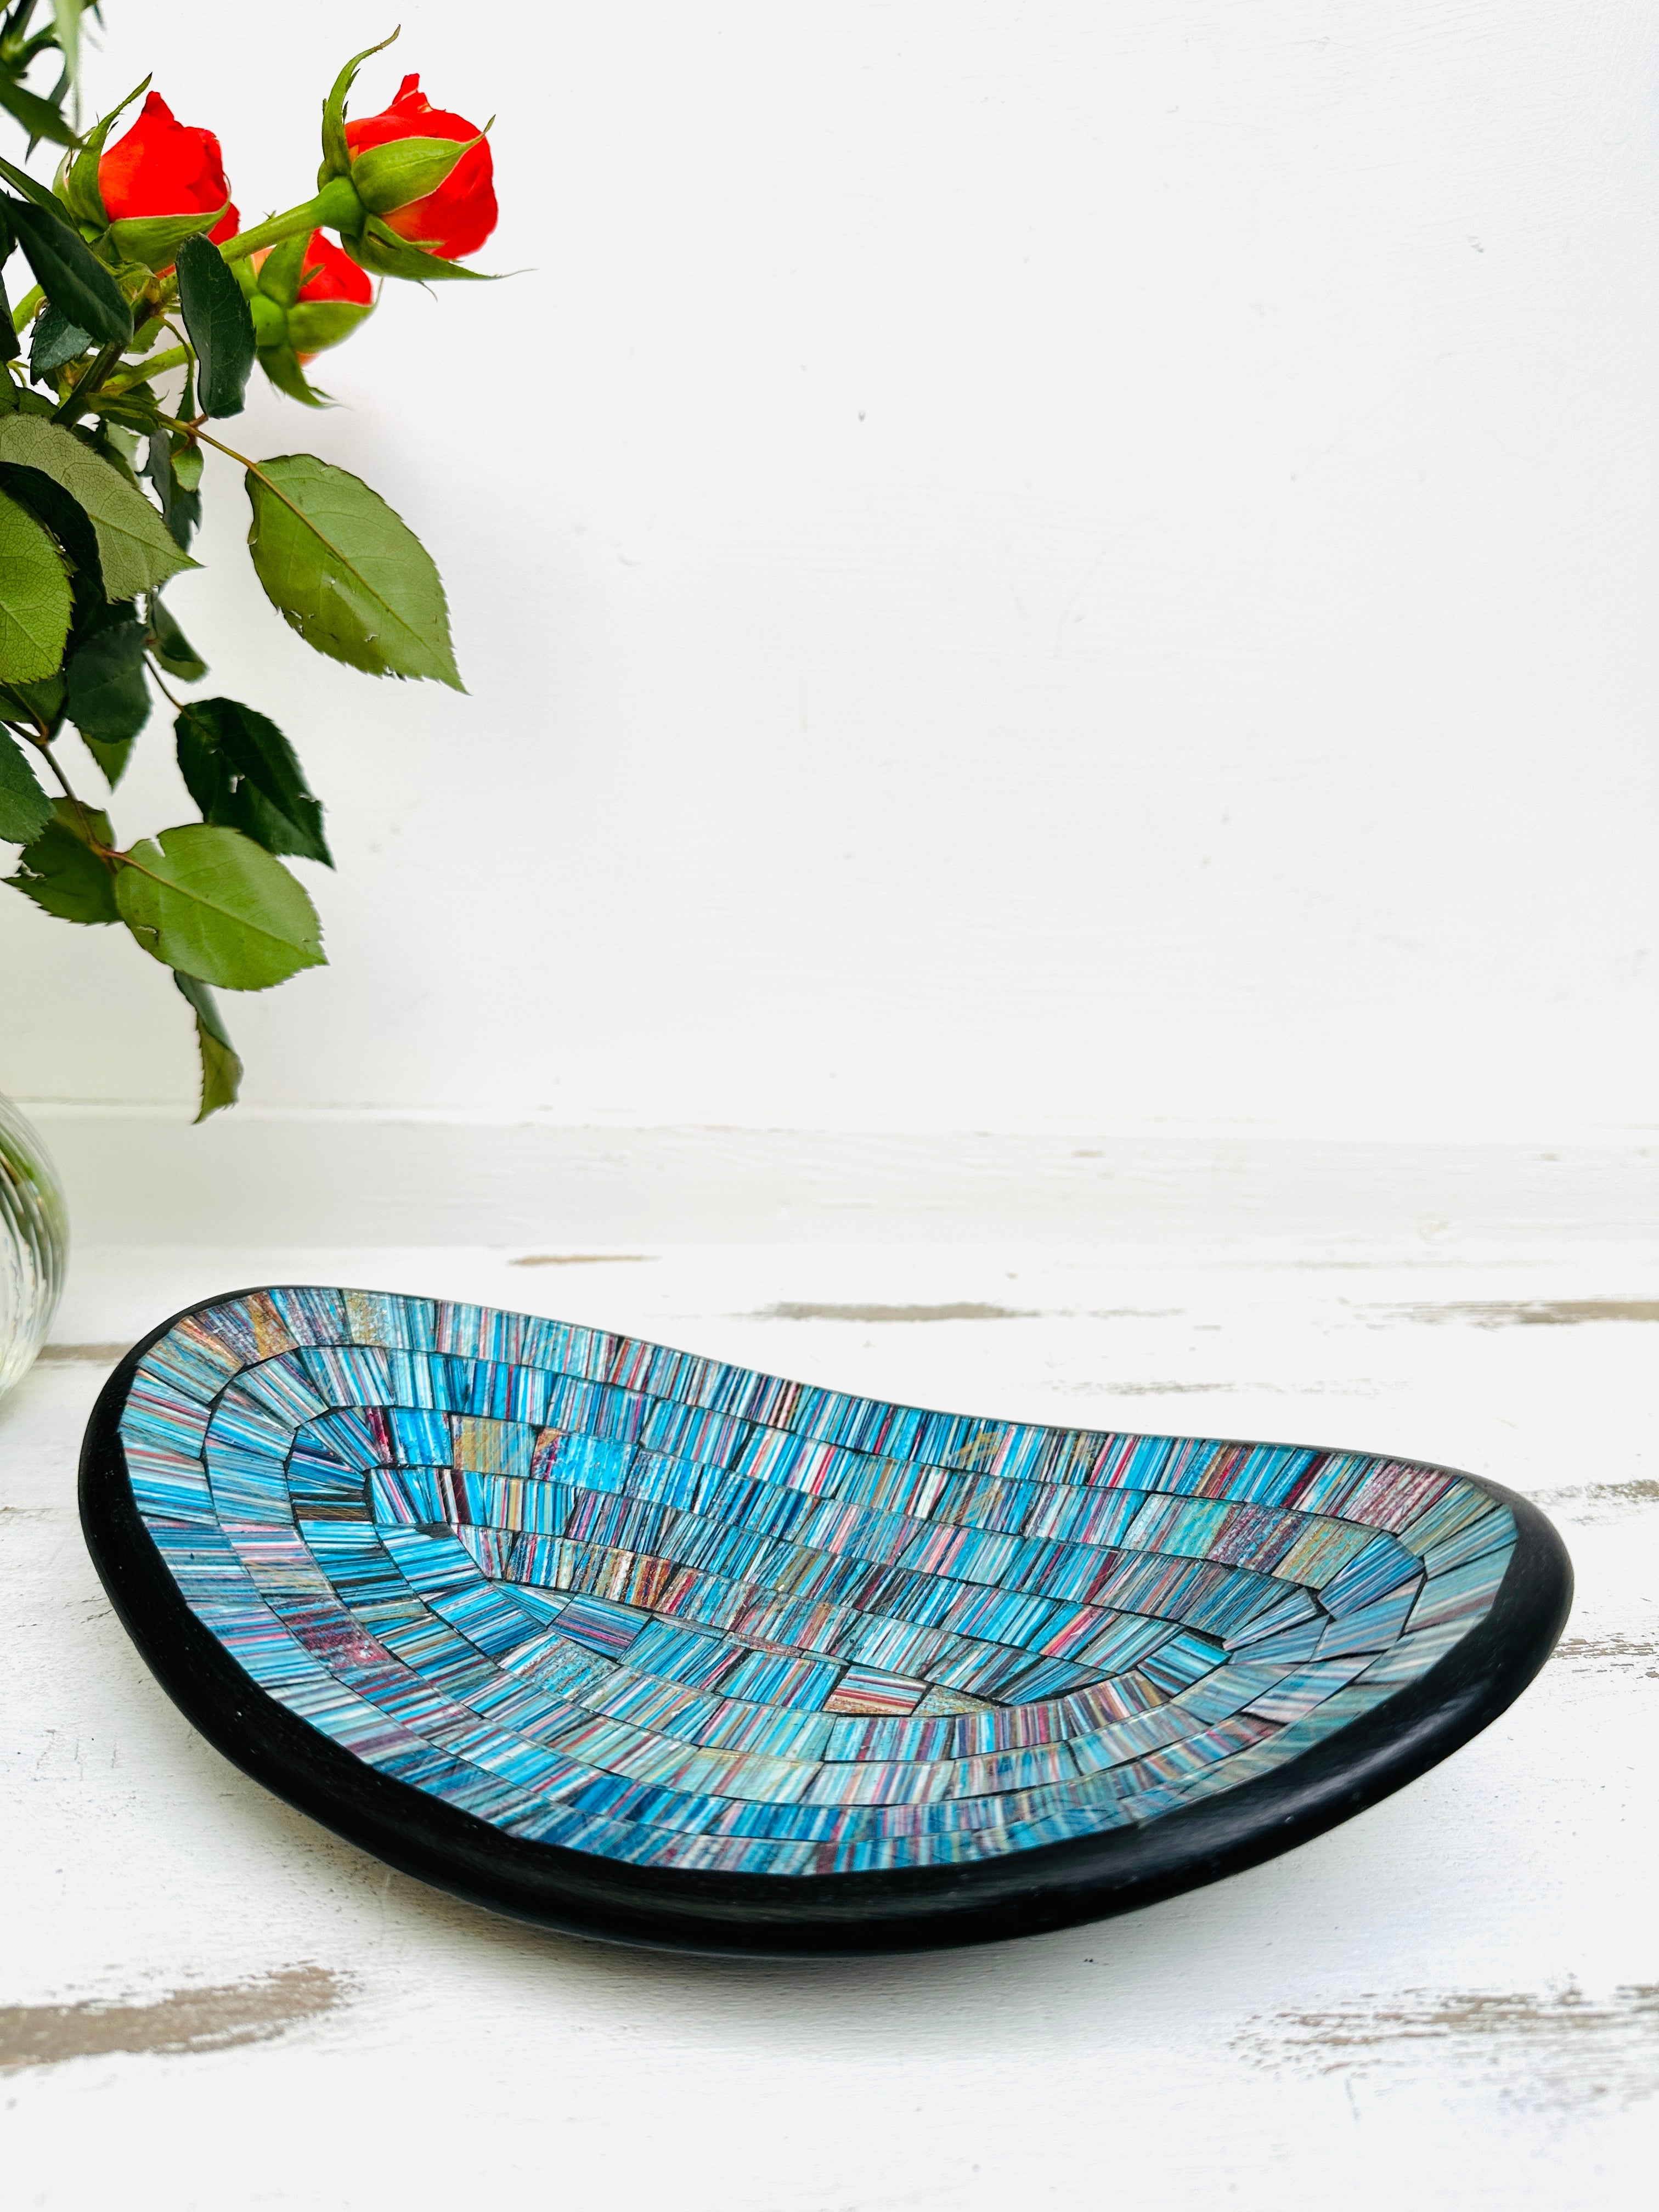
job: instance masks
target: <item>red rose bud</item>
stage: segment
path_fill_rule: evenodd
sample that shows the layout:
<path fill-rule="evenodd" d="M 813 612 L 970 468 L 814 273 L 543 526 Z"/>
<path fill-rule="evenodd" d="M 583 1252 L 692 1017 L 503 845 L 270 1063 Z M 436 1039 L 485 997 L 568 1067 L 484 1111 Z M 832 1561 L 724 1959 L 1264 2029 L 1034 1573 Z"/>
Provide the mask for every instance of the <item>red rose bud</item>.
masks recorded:
<path fill-rule="evenodd" d="M 316 353 L 341 342 L 372 309 L 374 289 L 369 275 L 319 231 L 313 233 L 306 252 L 299 290 L 287 316 L 289 336 L 302 366 L 315 357 Z"/>
<path fill-rule="evenodd" d="M 372 305 L 374 295 L 371 276 L 318 228 L 305 235 L 290 238 L 274 248 L 257 248 L 247 258 L 257 280 L 258 295 L 286 309 L 298 303 Z"/>
<path fill-rule="evenodd" d="M 403 238 L 441 259 L 455 260 L 477 250 L 490 234 L 498 219 L 490 149 L 476 125 L 456 113 L 434 108 L 420 91 L 418 76 L 406 76 L 392 102 L 378 115 L 345 122 L 344 137 L 352 158 L 351 181 L 364 207 Z M 458 157 L 445 152 L 441 142 L 461 142 L 465 149 Z"/>
<path fill-rule="evenodd" d="M 259 355 L 273 380 L 298 397 L 311 397 L 302 380 L 283 372 L 283 358 L 300 367 L 348 336 L 374 308 L 374 284 L 368 274 L 319 230 L 250 257 L 256 280 L 249 301 Z"/>
<path fill-rule="evenodd" d="M 98 187 L 110 220 L 123 221 L 207 213 L 224 206 L 230 197 L 217 136 L 206 129 L 179 125 L 160 94 L 151 91 L 137 121 L 126 133 L 103 154 L 98 166 Z M 233 204 L 206 234 L 216 243 L 234 235 L 239 228 L 239 213 Z"/>
<path fill-rule="evenodd" d="M 302 263 L 301 277 L 296 296 L 297 302 L 314 304 L 339 301 L 366 305 L 373 302 L 374 289 L 370 276 L 340 248 L 331 242 L 321 230 L 312 232 Z"/>

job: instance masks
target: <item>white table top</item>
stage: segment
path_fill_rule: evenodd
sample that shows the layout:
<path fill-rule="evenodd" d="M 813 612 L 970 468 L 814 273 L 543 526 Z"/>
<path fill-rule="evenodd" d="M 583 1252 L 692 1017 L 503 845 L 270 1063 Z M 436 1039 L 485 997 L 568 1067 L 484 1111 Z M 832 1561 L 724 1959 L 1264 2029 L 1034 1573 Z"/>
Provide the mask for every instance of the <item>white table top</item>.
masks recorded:
<path fill-rule="evenodd" d="M 1637 1245 L 1316 1266 L 1268 1254 L 933 1244 L 671 1248 L 612 1263 L 525 1267 L 478 1250 L 84 1253 L 53 1334 L 59 1350 L 0 1406 L 0 1562 L 6 1605 L 0 2082 L 10 2203 L 55 2208 L 429 2207 L 495 2199 L 614 2212 L 888 2212 L 888 2208 L 1260 2207 L 1612 2212 L 1651 2205 L 1659 2067 L 1659 1929 L 1654 1726 L 1659 1719 L 1659 1479 L 1650 1431 L 1659 1256 Z M 392 1873 L 269 1796 L 198 1739 L 144 1669 L 106 1604 L 78 1537 L 73 1475 L 81 1430 L 112 1352 L 187 1301 L 266 1280 L 344 1282 L 465 1296 L 611 1324 L 726 1358 L 914 1401 L 1034 1419 L 1342 1443 L 1465 1465 L 1529 1494 L 1553 1515 L 1575 1558 L 1579 1598 L 1559 1656 L 1521 1703 L 1447 1765 L 1333 1833 L 1249 1874 L 1113 1922 L 970 1952 L 805 1965 L 716 1962 L 590 1946 L 500 1922 Z M 1001 1308 L 984 1318 L 903 1317 L 895 1308 Z"/>

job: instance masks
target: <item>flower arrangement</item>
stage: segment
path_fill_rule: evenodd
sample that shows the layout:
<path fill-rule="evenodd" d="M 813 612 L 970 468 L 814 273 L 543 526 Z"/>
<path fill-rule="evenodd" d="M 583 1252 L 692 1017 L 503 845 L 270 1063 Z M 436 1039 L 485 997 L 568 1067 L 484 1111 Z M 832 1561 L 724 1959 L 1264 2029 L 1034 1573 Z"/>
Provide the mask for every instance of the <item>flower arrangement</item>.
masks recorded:
<path fill-rule="evenodd" d="M 391 40 L 349 60 L 324 101 L 317 190 L 299 204 L 244 230 L 215 134 L 178 119 L 148 80 L 82 135 L 66 115 L 82 0 L 58 0 L 50 24 L 30 33 L 36 0 L 17 0 L 0 21 L 0 103 L 31 137 L 64 149 L 52 185 L 0 158 L 0 267 L 20 253 L 34 281 L 15 307 L 0 285 L 0 836 L 23 849 L 8 883 L 49 914 L 79 926 L 123 925 L 142 951 L 169 969 L 193 1016 L 201 1066 L 200 1119 L 235 1101 L 241 1072 L 214 992 L 263 990 L 325 960 L 316 908 L 283 856 L 331 865 L 319 803 L 286 735 L 252 705 L 193 695 L 209 672 L 165 602 L 164 587 L 186 568 L 201 508 L 204 447 L 240 466 L 251 512 L 248 548 L 258 581 L 280 615 L 316 651 L 370 674 L 459 684 L 441 580 L 429 556 L 390 506 L 356 476 L 305 453 L 252 459 L 223 441 L 216 427 L 239 413 L 254 368 L 293 401 L 319 405 L 310 364 L 376 311 L 381 283 L 476 278 L 460 262 L 489 236 L 497 216 L 486 131 L 428 101 L 412 75 L 378 115 L 347 116 L 357 71 Z M 126 843 L 71 780 L 86 770 L 64 756 L 72 730 L 113 793 L 152 712 L 154 693 L 171 709 L 178 763 L 199 818 Z M 23 82 L 33 62 L 55 53 L 60 78 L 49 95 Z"/>

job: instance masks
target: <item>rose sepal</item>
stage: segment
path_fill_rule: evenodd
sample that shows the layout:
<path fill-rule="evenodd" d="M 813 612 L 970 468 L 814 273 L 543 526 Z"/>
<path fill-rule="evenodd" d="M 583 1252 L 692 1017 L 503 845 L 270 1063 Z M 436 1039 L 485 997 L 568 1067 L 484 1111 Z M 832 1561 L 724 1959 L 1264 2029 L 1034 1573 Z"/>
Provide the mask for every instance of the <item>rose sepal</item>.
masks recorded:
<path fill-rule="evenodd" d="M 179 249 L 188 238 L 211 230 L 223 217 L 231 204 L 228 197 L 218 209 L 207 211 L 145 217 L 119 218 L 110 223 L 106 235 L 123 264 L 139 265 L 155 272 L 173 264 Z"/>
<path fill-rule="evenodd" d="M 307 229 L 300 231 L 270 249 L 252 280 L 258 293 L 284 308 L 293 304 L 303 281 L 306 258 L 313 231 Z"/>
<path fill-rule="evenodd" d="M 288 334 L 287 314 L 283 304 L 256 289 L 246 293 L 255 335 L 256 349 L 260 350 L 286 343 Z"/>
<path fill-rule="evenodd" d="M 441 187 L 465 155 L 483 142 L 486 131 L 468 141 L 424 137 L 403 138 L 370 146 L 356 155 L 351 164 L 350 179 L 364 208 L 370 215 L 386 216 L 423 199 Z"/>
<path fill-rule="evenodd" d="M 374 302 L 301 300 L 286 313 L 289 340 L 298 353 L 308 355 L 325 350 L 344 341 L 374 310 Z"/>
<path fill-rule="evenodd" d="M 342 233 L 343 242 L 353 259 L 371 274 L 422 283 L 435 281 L 496 281 L 491 273 L 469 269 L 456 262 L 444 260 L 402 238 L 378 216 L 368 217 L 361 236 L 354 239 Z"/>
<path fill-rule="evenodd" d="M 103 232 L 109 221 L 99 181 L 99 166 L 110 130 L 127 108 L 149 88 L 152 80 L 149 75 L 118 105 L 100 118 L 76 151 L 65 156 L 56 179 L 58 193 L 76 220 Z"/>
<path fill-rule="evenodd" d="M 290 345 L 260 349 L 257 358 L 268 380 L 280 392 L 309 407 L 322 408 L 334 404 L 328 396 L 309 385 L 295 349 Z"/>
<path fill-rule="evenodd" d="M 344 123 L 346 101 L 362 64 L 395 41 L 400 33 L 396 28 L 389 37 L 352 58 L 341 70 L 324 104 L 322 120 L 322 162 L 317 177 L 319 188 L 349 173 L 353 161 L 346 140 Z"/>

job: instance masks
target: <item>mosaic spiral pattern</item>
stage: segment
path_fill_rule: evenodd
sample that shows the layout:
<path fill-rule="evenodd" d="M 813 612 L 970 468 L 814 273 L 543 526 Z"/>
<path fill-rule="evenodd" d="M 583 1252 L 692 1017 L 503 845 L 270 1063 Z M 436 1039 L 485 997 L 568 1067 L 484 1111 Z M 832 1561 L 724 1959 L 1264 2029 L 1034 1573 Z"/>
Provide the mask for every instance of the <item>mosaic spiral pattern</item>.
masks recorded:
<path fill-rule="evenodd" d="M 193 1612 L 264 1691 L 370 1765 L 512 1834 L 649 1866 L 783 1875 L 961 1864 L 1152 1820 L 1276 1768 L 1415 1682 L 1486 1614 L 1516 1542 L 1510 1510 L 1462 1477 L 1365 1455 L 1045 1428 L 916 1410 L 807 1387 L 611 1334 L 468 1306 L 385 1295 L 295 1288 L 231 1300 L 180 1320 L 139 1364 L 120 1424 L 131 1481 L 144 1522 Z"/>

